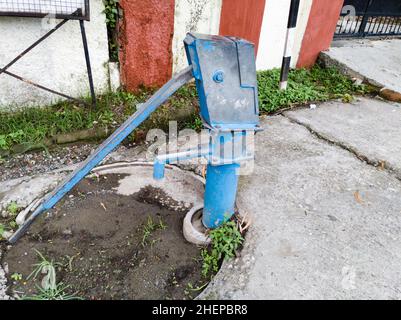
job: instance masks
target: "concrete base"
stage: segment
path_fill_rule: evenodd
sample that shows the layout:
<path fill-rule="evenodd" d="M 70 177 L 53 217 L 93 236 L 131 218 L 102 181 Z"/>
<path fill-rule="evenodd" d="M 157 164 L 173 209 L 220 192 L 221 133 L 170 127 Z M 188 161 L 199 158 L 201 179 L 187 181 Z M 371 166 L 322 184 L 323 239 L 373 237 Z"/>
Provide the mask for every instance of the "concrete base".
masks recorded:
<path fill-rule="evenodd" d="M 203 203 L 204 183 L 202 178 L 190 172 L 183 171 L 179 168 L 168 165 L 166 168 L 166 178 L 160 181 L 153 180 L 153 164 L 145 162 L 123 162 L 104 165 L 93 169 L 91 177 L 109 174 L 119 174 L 125 176 L 119 182 L 119 186 L 116 190 L 117 194 L 129 196 L 140 191 L 142 187 L 149 186 L 161 189 L 165 194 L 176 202 L 181 207 L 189 210 L 194 204 Z M 64 170 L 29 178 L 22 181 L 19 178 L 15 184 L 14 181 L 4 183 L 0 189 L 0 209 L 3 209 L 2 214 L 6 214 L 6 209 L 9 204 L 13 202 L 24 208 L 30 206 L 43 197 L 57 186 L 59 182 L 65 178 L 69 170 Z"/>

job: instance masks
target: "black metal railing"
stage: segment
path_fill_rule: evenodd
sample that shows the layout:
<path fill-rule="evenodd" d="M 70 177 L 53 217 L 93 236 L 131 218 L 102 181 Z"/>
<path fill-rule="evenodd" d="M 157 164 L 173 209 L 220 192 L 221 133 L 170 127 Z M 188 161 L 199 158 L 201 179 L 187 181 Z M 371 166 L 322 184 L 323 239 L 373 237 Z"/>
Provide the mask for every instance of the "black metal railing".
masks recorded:
<path fill-rule="evenodd" d="M 335 31 L 335 38 L 352 37 L 383 36 L 397 36 L 401 35 L 401 1 L 383 0 L 346 0 Z"/>
<path fill-rule="evenodd" d="M 354 37 L 377 36 L 388 36 L 401 35 L 401 16 L 372 16 L 368 17 L 362 16 L 357 16 L 353 17 L 347 16 L 341 16 L 338 22 L 335 34 L 335 37 Z"/>

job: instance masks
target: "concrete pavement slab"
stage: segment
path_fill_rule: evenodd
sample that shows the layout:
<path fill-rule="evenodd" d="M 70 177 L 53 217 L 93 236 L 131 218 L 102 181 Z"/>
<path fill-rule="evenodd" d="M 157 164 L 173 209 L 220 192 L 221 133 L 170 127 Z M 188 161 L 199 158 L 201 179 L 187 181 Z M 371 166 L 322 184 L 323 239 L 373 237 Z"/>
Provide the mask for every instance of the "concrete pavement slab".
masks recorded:
<path fill-rule="evenodd" d="M 264 131 L 257 135 L 257 158 L 253 174 L 241 177 L 238 198 L 238 204 L 243 213 L 248 212 L 253 218 L 253 224 L 247 236 L 247 240 L 240 256 L 231 262 L 227 262 L 200 298 L 239 299 L 346 299 L 401 298 L 401 249 L 400 245 L 401 219 L 401 182 L 391 174 L 362 162 L 347 150 L 318 138 L 306 128 L 282 116 L 275 116 L 262 121 Z"/>
<path fill-rule="evenodd" d="M 324 138 L 338 144 L 352 151 L 359 157 L 375 165 L 381 165 L 393 171 L 401 180 L 401 105 L 393 103 L 384 102 L 378 99 L 358 98 L 355 102 L 350 104 L 333 101 L 321 104 L 317 109 L 304 109 L 286 112 L 285 115 L 291 119 L 306 126 Z"/>
<path fill-rule="evenodd" d="M 346 39 L 348 40 L 334 41 L 331 48 L 321 54 L 321 58 L 328 63 L 340 66 L 345 71 L 351 75 L 361 77 L 375 85 L 388 88 L 397 92 L 401 93 L 401 39 L 374 40 L 366 39 Z"/>

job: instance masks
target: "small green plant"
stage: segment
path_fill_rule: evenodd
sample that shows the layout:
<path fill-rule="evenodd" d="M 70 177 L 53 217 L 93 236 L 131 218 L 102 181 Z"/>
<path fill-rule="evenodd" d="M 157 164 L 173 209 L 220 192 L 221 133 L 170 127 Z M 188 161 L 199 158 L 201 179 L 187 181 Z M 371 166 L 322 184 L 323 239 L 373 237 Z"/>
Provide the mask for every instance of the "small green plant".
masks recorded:
<path fill-rule="evenodd" d="M 37 286 L 38 293 L 32 296 L 26 296 L 21 299 L 26 300 L 75 300 L 82 299 L 73 295 L 70 295 L 65 292 L 69 287 L 61 282 L 57 284 L 56 277 L 56 266 L 62 266 L 62 264 L 46 259 L 39 251 L 35 249 L 36 252 L 41 262 L 34 264 L 34 269 L 31 274 L 27 278 L 27 280 L 33 279 L 33 280 L 37 278 L 39 274 L 45 274 L 41 282 L 41 286 Z"/>
<path fill-rule="evenodd" d="M 354 101 L 354 99 L 353 95 L 347 93 L 343 95 L 342 100 L 342 101 L 346 103 L 350 103 Z"/>
<path fill-rule="evenodd" d="M 201 119 L 198 114 L 194 114 L 193 116 L 186 124 L 187 127 L 194 130 L 198 132 L 203 128 L 203 123 Z"/>
<path fill-rule="evenodd" d="M 15 216 L 20 210 L 20 206 L 19 208 L 18 204 L 14 201 L 12 202 L 8 205 L 6 211 L 7 209 L 7 212 L 13 216 Z"/>
<path fill-rule="evenodd" d="M 114 121 L 114 114 L 113 112 L 109 110 L 105 110 L 103 114 L 99 116 L 99 118 L 98 122 L 99 122 L 104 125 L 107 126 L 113 123 Z"/>
<path fill-rule="evenodd" d="M 32 296 L 25 296 L 20 300 L 83 300 L 82 298 L 74 295 L 67 294 L 66 291 L 69 287 L 70 286 L 67 286 L 62 283 L 57 283 L 53 288 L 45 289 L 37 285 L 38 293 Z"/>
<path fill-rule="evenodd" d="M 22 274 L 18 273 L 13 273 L 10 277 L 12 280 L 17 281 L 21 281 L 23 279 Z"/>
<path fill-rule="evenodd" d="M 4 240 L 5 236 L 4 237 L 6 230 L 7 232 L 15 230 L 17 227 L 17 223 L 15 222 L 15 218 L 21 209 L 18 204 L 14 201 L 10 203 L 9 203 L 7 207 L 6 208 L 7 214 L 8 212 L 9 217 L 5 219 L 4 218 L 1 224 L 0 222 L 0 240 Z"/>
<path fill-rule="evenodd" d="M 18 226 L 14 219 L 14 217 L 12 217 L 10 221 L 10 219 L 4 221 L 4 223 L 0 223 L 0 240 L 6 239 L 5 238 L 4 236 L 6 231 L 9 232 L 13 232 Z"/>
<path fill-rule="evenodd" d="M 104 0 L 105 9 L 104 12 L 106 16 L 106 24 L 111 28 L 115 28 L 118 18 L 118 10 L 117 5 L 118 7 L 119 0 Z"/>
<path fill-rule="evenodd" d="M 119 16 L 118 5 L 120 0 L 103 0 L 105 7 L 104 13 L 106 17 L 106 22 L 108 34 L 109 42 L 109 47 L 110 59 L 113 61 L 118 61 L 118 45 L 116 37 L 117 24 Z"/>
<path fill-rule="evenodd" d="M 35 249 L 35 251 L 40 259 L 39 263 L 34 264 L 34 269 L 31 274 L 27 277 L 28 280 L 32 279 L 36 279 L 39 274 L 45 274 L 47 275 L 43 278 L 42 285 L 45 289 L 50 287 L 54 287 L 56 282 L 56 272 L 55 267 L 61 264 L 57 263 L 56 263 L 52 260 L 47 260 L 39 251 Z"/>
<path fill-rule="evenodd" d="M 8 147 L 7 136 L 3 134 L 1 135 L 0 136 L 0 150 L 3 149 L 3 150 L 7 150 L 9 146 Z"/>
<path fill-rule="evenodd" d="M 15 217 L 17 213 L 18 213 L 20 208 L 16 209 L 15 210 L 13 206 L 11 210 L 8 210 L 10 217 L 3 220 L 1 224 L 0 222 L 0 240 L 6 239 L 5 238 L 5 232 L 13 232 L 18 226 L 15 220 Z"/>
<path fill-rule="evenodd" d="M 209 236 L 211 239 L 211 243 L 210 248 L 202 249 L 201 252 L 201 256 L 203 260 L 202 269 L 202 275 L 205 277 L 212 274 L 217 272 L 219 267 L 219 263 L 222 259 L 226 259 L 234 257 L 236 252 L 244 240 L 236 225 L 235 221 L 229 221 L 224 224 L 220 227 L 211 231 L 210 232 Z"/>
<path fill-rule="evenodd" d="M 147 221 L 143 229 L 142 244 L 143 248 L 144 247 L 148 244 L 149 244 L 149 239 L 153 232 L 157 230 L 165 230 L 167 227 L 162 220 L 163 219 L 159 219 L 159 223 L 155 223 L 152 218 L 153 217 L 149 216 Z M 151 242 L 152 246 L 158 240 Z"/>
<path fill-rule="evenodd" d="M 209 281 L 204 282 L 206 283 L 196 286 L 189 282 L 186 287 L 184 291 L 184 294 L 188 296 L 191 299 L 193 299 L 193 294 L 197 294 L 205 288 L 209 283 Z"/>
<path fill-rule="evenodd" d="M 199 286 L 195 287 L 194 287 L 192 283 L 188 283 L 187 286 L 187 291 L 197 292 L 203 290 L 208 284 L 208 282 L 205 283 Z"/>
<path fill-rule="evenodd" d="M 159 223 L 157 227 L 159 228 L 157 229 L 163 230 L 167 229 L 167 225 L 161 220 L 163 219 L 159 219 Z"/>
<path fill-rule="evenodd" d="M 3 236 L 5 231 L 6 231 L 6 229 L 5 225 L 0 223 L 0 240 L 3 240 Z"/>

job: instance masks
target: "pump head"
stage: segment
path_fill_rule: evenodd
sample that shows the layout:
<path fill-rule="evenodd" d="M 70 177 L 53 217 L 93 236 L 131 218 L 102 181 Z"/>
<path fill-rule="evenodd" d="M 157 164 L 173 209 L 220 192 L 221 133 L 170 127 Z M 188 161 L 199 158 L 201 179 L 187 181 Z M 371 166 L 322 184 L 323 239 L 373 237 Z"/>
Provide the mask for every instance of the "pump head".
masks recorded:
<path fill-rule="evenodd" d="M 191 33 L 185 38 L 184 42 L 189 63 L 192 67 L 200 100 L 201 116 L 206 127 L 219 131 L 242 130 L 255 130 L 259 123 L 258 93 L 257 86 L 254 45 L 246 40 L 233 37 L 206 35 Z"/>

